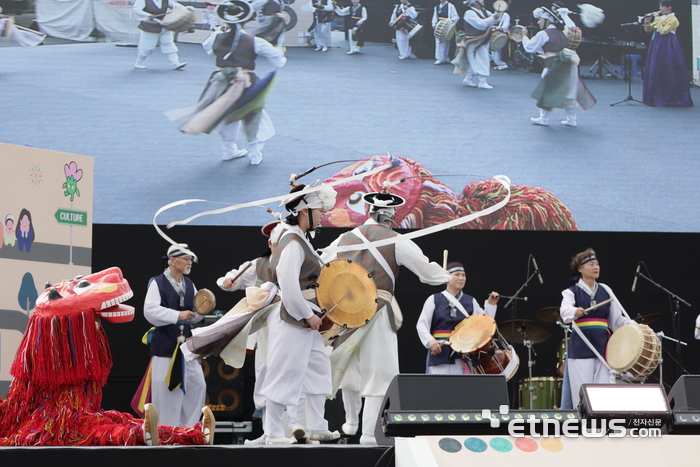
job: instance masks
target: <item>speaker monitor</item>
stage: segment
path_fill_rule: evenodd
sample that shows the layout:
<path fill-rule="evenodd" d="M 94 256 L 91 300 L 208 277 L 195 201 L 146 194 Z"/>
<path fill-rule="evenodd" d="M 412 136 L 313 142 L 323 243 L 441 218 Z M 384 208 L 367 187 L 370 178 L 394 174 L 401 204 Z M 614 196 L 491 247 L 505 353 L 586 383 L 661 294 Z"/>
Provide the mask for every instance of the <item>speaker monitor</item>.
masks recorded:
<path fill-rule="evenodd" d="M 669 405 L 672 410 L 679 410 L 683 411 L 692 410 L 700 410 L 700 375 L 682 375 L 676 382 L 668 395 Z"/>
<path fill-rule="evenodd" d="M 398 374 L 390 384 L 384 399 L 376 425 L 375 434 L 378 444 L 393 445 L 393 437 L 384 430 L 389 424 L 383 416 L 387 410 L 396 411 L 412 411 L 418 413 L 425 411 L 470 411 L 488 409 L 496 412 L 501 405 L 509 405 L 506 377 L 500 375 L 437 375 L 415 374 Z M 412 435 L 429 434 L 430 428 L 416 423 Z"/>
<path fill-rule="evenodd" d="M 252 360 L 246 363 L 243 368 L 239 369 L 226 365 L 220 357 L 209 356 L 201 361 L 207 387 L 205 403 L 213 412 L 217 420 L 236 421 L 249 420 L 252 413 L 252 390 L 254 383 L 254 377 L 248 369 L 254 367 Z"/>

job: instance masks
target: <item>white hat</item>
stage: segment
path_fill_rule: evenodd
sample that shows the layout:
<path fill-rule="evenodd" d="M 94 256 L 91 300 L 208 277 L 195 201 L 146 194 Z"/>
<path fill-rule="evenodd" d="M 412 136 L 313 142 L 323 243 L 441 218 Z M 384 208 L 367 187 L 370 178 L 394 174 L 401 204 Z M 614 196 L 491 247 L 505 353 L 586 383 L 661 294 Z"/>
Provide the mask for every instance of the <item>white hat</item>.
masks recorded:
<path fill-rule="evenodd" d="M 537 21 L 541 18 L 546 19 L 554 23 L 561 22 L 557 15 L 546 7 L 539 7 L 532 11 L 533 16 Z"/>
<path fill-rule="evenodd" d="M 216 14 L 224 23 L 231 24 L 236 24 L 245 22 L 252 18 L 255 12 L 252 6 L 248 1 L 242 0 L 231 0 L 220 3 L 215 10 Z"/>
<path fill-rule="evenodd" d="M 183 243 L 177 243 L 179 244 L 174 244 L 169 247 L 167 253 L 166 258 L 172 258 L 187 255 L 191 255 L 195 263 L 197 261 L 197 257 L 193 252 L 188 249 L 188 245 Z"/>
<path fill-rule="evenodd" d="M 300 196 L 295 196 L 294 192 L 288 197 L 282 200 L 281 205 L 284 205 L 288 211 L 295 216 L 305 208 L 314 209 L 319 209 L 323 211 L 331 210 L 335 205 L 336 197 L 337 193 L 331 186 L 322 184 L 313 191 Z M 310 186 L 298 185 L 296 187 L 302 186 L 302 190 L 307 188 L 314 187 L 317 182 L 313 182 Z"/>
<path fill-rule="evenodd" d="M 285 224 L 280 222 L 273 228 L 269 236 L 269 240 L 272 244 L 276 244 L 280 241 L 279 240 L 285 229 Z"/>
<path fill-rule="evenodd" d="M 366 203 L 371 205 L 375 210 L 379 208 L 394 208 L 405 204 L 405 200 L 401 197 L 397 195 L 394 195 L 385 190 L 380 192 L 369 193 L 363 196 L 363 199 Z"/>

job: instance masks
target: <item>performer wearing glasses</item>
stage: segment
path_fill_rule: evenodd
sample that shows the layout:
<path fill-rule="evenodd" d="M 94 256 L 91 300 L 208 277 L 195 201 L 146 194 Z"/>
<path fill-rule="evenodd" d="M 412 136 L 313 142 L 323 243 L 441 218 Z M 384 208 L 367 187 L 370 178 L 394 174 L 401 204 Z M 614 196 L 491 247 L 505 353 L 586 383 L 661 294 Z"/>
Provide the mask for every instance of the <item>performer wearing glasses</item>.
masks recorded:
<path fill-rule="evenodd" d="M 144 316 L 155 328 L 150 345 L 152 379 L 151 383 L 152 403 L 160 410 L 160 424 L 182 427 L 194 425 L 199 419 L 206 395 L 206 385 L 200 361 L 193 360 L 180 365 L 179 359 L 172 365 L 173 355 L 176 350 L 182 357 L 179 345 L 191 336 L 192 324 L 202 320 L 203 316 L 193 312 L 193 301 L 196 290 L 192 281 L 187 277 L 196 258 L 188 248 L 187 244 L 177 244 L 170 247 L 167 252 L 168 266 L 163 273 L 150 279 L 144 303 Z M 171 377 L 166 381 L 168 373 Z"/>

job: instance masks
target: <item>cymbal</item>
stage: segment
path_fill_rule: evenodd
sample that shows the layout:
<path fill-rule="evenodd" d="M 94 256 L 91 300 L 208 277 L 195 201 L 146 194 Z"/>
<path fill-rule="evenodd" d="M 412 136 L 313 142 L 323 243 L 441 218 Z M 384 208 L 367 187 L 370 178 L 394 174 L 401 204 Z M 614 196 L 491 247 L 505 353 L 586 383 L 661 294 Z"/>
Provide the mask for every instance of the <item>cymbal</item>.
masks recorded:
<path fill-rule="evenodd" d="M 546 341 L 552 336 L 552 332 L 548 327 L 533 320 L 521 319 L 519 320 L 514 320 L 515 335 L 511 337 L 511 325 L 513 321 L 506 321 L 499 324 L 498 328 L 500 332 L 507 341 L 522 344 L 524 343 L 525 337 L 533 343 L 540 343 Z"/>
<path fill-rule="evenodd" d="M 633 320 L 640 324 L 644 324 L 647 325 L 656 321 L 661 318 L 662 315 L 659 313 L 655 314 L 650 314 L 642 316 L 638 314 L 636 318 Z"/>
<path fill-rule="evenodd" d="M 546 322 L 555 323 L 560 320 L 560 307 L 547 307 L 536 311 L 535 316 L 540 320 Z"/>

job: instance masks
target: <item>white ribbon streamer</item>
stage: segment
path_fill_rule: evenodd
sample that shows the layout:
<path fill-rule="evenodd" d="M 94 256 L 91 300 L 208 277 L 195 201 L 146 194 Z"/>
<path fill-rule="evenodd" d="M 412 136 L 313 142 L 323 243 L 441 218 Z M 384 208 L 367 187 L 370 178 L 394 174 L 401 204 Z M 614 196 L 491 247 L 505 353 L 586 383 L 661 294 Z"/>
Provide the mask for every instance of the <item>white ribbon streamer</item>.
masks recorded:
<path fill-rule="evenodd" d="M 175 226 L 187 224 L 193 220 L 207 215 L 220 214 L 248 207 L 254 207 L 289 198 L 290 194 L 288 193 L 284 195 L 240 204 L 236 204 L 223 208 L 215 210 L 201 212 L 181 221 L 175 221 L 167 224 L 166 228 L 170 229 Z M 358 180 L 373 175 L 391 167 L 391 164 L 385 164 L 370 171 L 325 184 L 308 187 L 293 194 L 299 196 L 320 190 L 322 186 L 333 186 L 355 180 Z M 203 199 L 188 199 L 174 202 L 160 208 L 155 214 L 153 220 L 153 225 L 160 236 L 173 245 L 177 243 L 163 232 L 157 224 L 157 217 L 163 212 L 172 208 L 194 202 L 213 202 Z"/>
<path fill-rule="evenodd" d="M 499 175 L 492 178 L 505 188 L 507 193 L 504 199 L 495 205 L 480 211 L 453 220 L 405 234 L 378 241 L 375 241 L 370 244 L 376 248 L 387 245 L 395 244 L 396 242 L 408 240 L 421 237 L 454 227 L 492 213 L 502 208 L 509 202 L 511 194 L 510 185 L 510 179 L 504 175 Z M 361 243 L 352 245 L 329 247 L 321 250 L 325 254 L 336 254 L 342 252 L 360 250 L 368 248 L 368 244 Z"/>

